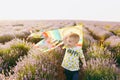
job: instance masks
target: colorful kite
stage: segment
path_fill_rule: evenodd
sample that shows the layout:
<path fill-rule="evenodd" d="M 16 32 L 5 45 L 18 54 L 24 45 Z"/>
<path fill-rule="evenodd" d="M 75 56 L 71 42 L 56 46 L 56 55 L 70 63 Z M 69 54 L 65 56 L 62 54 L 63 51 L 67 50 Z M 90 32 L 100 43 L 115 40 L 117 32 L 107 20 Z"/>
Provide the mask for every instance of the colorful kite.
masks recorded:
<path fill-rule="evenodd" d="M 82 26 L 84 25 L 81 24 L 79 25 L 73 26 L 61 28 L 60 29 L 56 29 L 43 32 L 48 36 L 48 37 L 50 40 L 50 42 L 49 43 L 45 43 L 46 41 L 45 39 L 44 39 L 36 44 L 36 46 L 38 46 L 45 45 L 50 43 L 52 45 L 58 42 L 63 40 L 63 37 L 70 33 L 70 32 L 75 33 L 77 33 L 80 37 L 80 39 L 77 45 L 78 46 L 82 47 L 83 39 L 83 35 Z M 48 49 L 50 48 L 49 46 Z M 43 35 L 42 34 L 42 36 L 43 36 Z M 43 43 L 43 42 L 44 42 L 44 43 Z"/>

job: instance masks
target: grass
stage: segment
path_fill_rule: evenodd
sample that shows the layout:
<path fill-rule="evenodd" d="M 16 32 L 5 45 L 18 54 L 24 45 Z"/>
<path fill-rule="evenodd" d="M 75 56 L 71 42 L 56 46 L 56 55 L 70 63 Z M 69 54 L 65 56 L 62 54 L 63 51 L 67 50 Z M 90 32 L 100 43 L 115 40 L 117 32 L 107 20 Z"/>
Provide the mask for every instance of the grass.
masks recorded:
<path fill-rule="evenodd" d="M 18 76 L 13 77 L 17 80 L 27 79 L 32 80 L 38 79 L 39 80 L 45 79 L 46 80 L 61 80 L 61 77 L 64 78 L 63 71 L 61 67 L 62 54 L 58 54 L 57 52 L 53 50 L 52 52 L 47 52 L 45 53 L 41 52 L 38 48 L 37 50 L 33 49 L 29 52 L 31 53 L 22 60 L 23 61 L 18 62 L 14 70 L 15 73 L 14 74 L 14 75 L 10 76 L 10 79 L 14 79 L 11 77 L 13 76 L 16 74 Z"/>
<path fill-rule="evenodd" d="M 30 34 L 30 32 L 26 30 L 20 30 L 22 31 L 17 31 L 4 33 L 1 33 L 0 38 L 0 43 L 6 44 L 4 43 L 7 42 L 8 42 L 12 40 L 17 38 L 22 39 L 27 39 L 27 38 Z"/>
<path fill-rule="evenodd" d="M 0 35 L 0 43 L 4 43 L 9 41 L 13 39 L 14 37 L 14 35 L 10 34 L 3 34 L 5 35 Z"/>
<path fill-rule="evenodd" d="M 112 54 L 116 61 L 119 66 L 120 64 L 120 43 L 119 45 L 112 48 L 109 50 L 114 54 Z"/>
<path fill-rule="evenodd" d="M 95 58 L 100 58 L 107 59 L 105 58 L 110 59 L 112 58 L 111 53 L 107 48 L 108 47 L 104 47 L 102 44 L 95 43 L 93 44 L 87 49 L 86 60 L 88 60 L 92 58 L 97 59 Z"/>
<path fill-rule="evenodd" d="M 27 41 L 30 42 L 35 43 L 35 44 L 39 42 L 39 41 L 43 39 L 42 37 L 41 39 L 41 33 L 39 32 L 35 33 L 32 33 L 32 34 L 28 36 Z"/>
<path fill-rule="evenodd" d="M 87 62 L 87 67 L 84 72 L 85 76 L 85 78 L 84 76 L 85 80 L 119 80 L 120 79 L 119 75 L 120 77 L 120 75 L 117 71 L 117 67 L 113 64 L 111 64 L 111 60 L 106 59 L 102 59 L 98 58 L 99 59 L 94 60 L 96 59 L 92 59 L 88 61 Z"/>
<path fill-rule="evenodd" d="M 29 46 L 32 44 L 26 43 L 27 42 L 20 40 L 16 40 L 16 39 L 12 41 L 10 41 L 12 42 L 6 45 L 3 46 L 7 46 L 5 48 L 1 48 L 0 51 L 0 56 L 2 59 L 2 63 L 0 64 L 2 67 L 3 71 L 5 75 L 8 75 L 9 70 L 10 72 L 10 67 L 14 67 L 16 64 L 16 62 L 20 57 L 21 56 L 27 55 L 29 50 L 30 50 L 31 47 Z"/>

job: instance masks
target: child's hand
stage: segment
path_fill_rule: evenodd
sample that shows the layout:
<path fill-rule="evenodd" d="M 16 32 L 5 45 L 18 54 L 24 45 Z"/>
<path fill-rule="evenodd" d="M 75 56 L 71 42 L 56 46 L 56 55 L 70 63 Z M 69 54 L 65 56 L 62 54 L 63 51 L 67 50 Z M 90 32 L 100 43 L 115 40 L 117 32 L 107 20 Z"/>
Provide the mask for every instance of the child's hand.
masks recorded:
<path fill-rule="evenodd" d="M 85 69 L 86 67 L 86 63 L 84 63 L 82 67 Z"/>
<path fill-rule="evenodd" d="M 85 58 L 82 58 L 81 60 L 83 64 L 82 67 L 82 68 L 86 68 L 86 63 Z"/>

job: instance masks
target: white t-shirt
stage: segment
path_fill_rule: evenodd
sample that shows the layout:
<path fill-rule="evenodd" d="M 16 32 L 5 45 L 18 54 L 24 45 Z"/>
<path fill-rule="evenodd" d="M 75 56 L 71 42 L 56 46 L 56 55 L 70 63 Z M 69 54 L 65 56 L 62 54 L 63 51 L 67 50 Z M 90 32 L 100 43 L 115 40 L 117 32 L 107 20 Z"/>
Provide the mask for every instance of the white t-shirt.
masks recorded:
<path fill-rule="evenodd" d="M 66 48 L 66 51 L 64 56 L 63 61 L 61 66 L 66 69 L 72 71 L 77 71 L 81 68 L 79 66 L 79 62 L 80 60 L 78 59 L 83 58 L 84 58 L 83 52 L 81 47 L 77 46 L 77 47 L 70 48 Z"/>

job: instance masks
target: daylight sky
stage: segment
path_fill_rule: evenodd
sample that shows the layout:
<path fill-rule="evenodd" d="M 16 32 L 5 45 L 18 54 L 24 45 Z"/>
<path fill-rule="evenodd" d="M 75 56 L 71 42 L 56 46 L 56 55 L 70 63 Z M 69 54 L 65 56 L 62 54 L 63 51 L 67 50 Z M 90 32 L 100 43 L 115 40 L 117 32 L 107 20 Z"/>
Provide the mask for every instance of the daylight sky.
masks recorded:
<path fill-rule="evenodd" d="M 120 0 L 0 0 L 0 20 L 34 20 L 41 20 L 45 19 L 49 20 L 58 19 L 64 19 L 85 20 L 90 20 L 107 21 L 115 21 L 120 22 Z"/>

